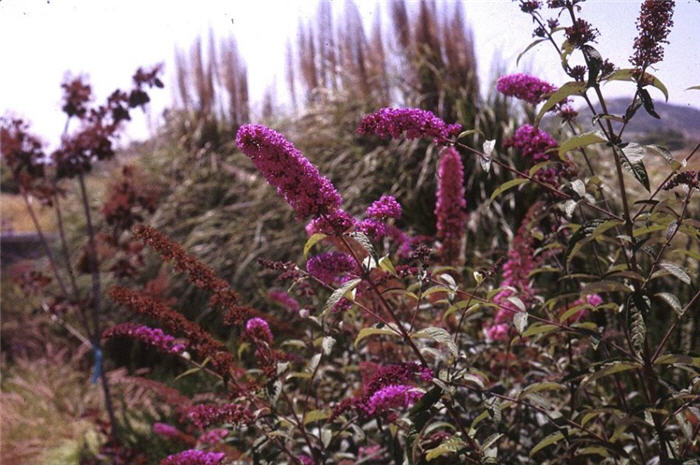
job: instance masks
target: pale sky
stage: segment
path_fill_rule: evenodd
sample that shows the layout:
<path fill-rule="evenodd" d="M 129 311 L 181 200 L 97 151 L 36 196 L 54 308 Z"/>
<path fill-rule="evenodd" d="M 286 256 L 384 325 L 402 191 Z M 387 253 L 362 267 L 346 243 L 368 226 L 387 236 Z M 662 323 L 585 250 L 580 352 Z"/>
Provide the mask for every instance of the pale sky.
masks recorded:
<path fill-rule="evenodd" d="M 33 130 L 51 146 L 57 142 L 65 119 L 60 111 L 61 83 L 66 72 L 87 75 L 100 102 L 116 87 L 129 88 L 132 72 L 138 67 L 164 62 L 166 69 L 164 90 L 154 90 L 150 112 L 152 123 L 157 122 L 161 111 L 171 102 L 173 93 L 173 59 L 175 46 L 187 49 L 198 35 L 206 37 L 211 27 L 219 38 L 234 34 L 248 66 L 251 97 L 259 101 L 266 88 L 276 80 L 280 89 L 284 80 L 285 41 L 294 37 L 299 19 L 312 19 L 316 11 L 316 0 L 0 0 L 0 114 L 10 113 L 31 120 Z M 517 4 L 509 0 L 463 0 L 466 17 L 474 33 L 482 87 L 487 86 L 493 57 L 498 52 L 511 71 L 527 71 L 560 85 L 567 80 L 552 49 L 543 44 L 532 50 L 517 68 L 514 59 L 532 40 L 532 26 L 528 16 L 520 12 Z M 684 91 L 687 87 L 700 85 L 700 36 L 696 29 L 700 21 L 700 0 L 677 0 L 675 22 L 665 59 L 653 73 L 668 86 L 672 103 L 700 108 L 700 91 Z M 640 0 L 588 0 L 581 15 L 602 32 L 597 47 L 604 57 L 612 59 L 618 66 L 627 67 L 636 31 L 634 23 L 639 11 Z M 385 0 L 355 0 L 362 14 L 368 22 L 379 9 L 383 14 L 389 2 Z M 140 116 L 129 124 L 129 137 L 140 138 L 147 134 L 147 120 Z M 614 95 L 627 94 L 632 87 L 610 87 Z M 334 9 L 342 9 L 343 1 L 331 0 Z M 457 0 L 437 0 L 450 6 Z M 652 91 L 652 97 L 662 98 L 659 93 Z M 411 7 L 418 1 L 408 0 Z"/>

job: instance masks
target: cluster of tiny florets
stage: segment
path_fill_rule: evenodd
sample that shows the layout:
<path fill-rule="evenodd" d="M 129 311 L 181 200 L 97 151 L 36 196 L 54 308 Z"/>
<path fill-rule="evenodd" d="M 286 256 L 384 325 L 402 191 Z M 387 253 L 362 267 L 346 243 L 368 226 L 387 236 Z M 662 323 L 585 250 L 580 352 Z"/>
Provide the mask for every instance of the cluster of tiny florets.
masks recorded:
<path fill-rule="evenodd" d="M 464 223 L 466 216 L 465 212 L 466 204 L 464 182 L 464 169 L 460 154 L 453 147 L 443 149 L 443 154 L 438 167 L 438 182 L 436 198 L 435 214 L 437 219 L 437 236 L 442 242 L 441 253 L 445 259 L 454 260 L 459 252 L 461 240 L 464 234 Z"/>
<path fill-rule="evenodd" d="M 383 108 L 363 118 L 358 129 L 358 134 L 386 137 L 399 138 L 405 133 L 404 137 L 409 139 L 422 138 L 432 138 L 436 144 L 447 144 L 450 138 L 458 134 L 462 126 L 458 124 L 447 124 L 442 120 L 429 111 L 416 108 Z"/>
<path fill-rule="evenodd" d="M 490 340 L 503 340 L 508 336 L 509 328 L 507 324 L 520 309 L 509 299 L 516 296 L 527 306 L 532 303 L 535 290 L 531 287 L 529 273 L 537 267 L 539 262 L 534 253 L 534 238 L 531 231 L 531 223 L 544 206 L 543 202 L 537 202 L 529 209 L 516 234 L 511 248 L 508 253 L 508 258 L 502 267 L 502 279 L 501 286 L 502 290 L 495 295 L 493 301 L 500 308 L 494 319 L 494 324 L 487 328 L 486 333 Z"/>
<path fill-rule="evenodd" d="M 638 34 L 634 42 L 634 53 L 630 58 L 630 62 L 635 66 L 642 69 L 647 67 L 652 64 L 662 61 L 664 56 L 663 44 L 668 44 L 667 38 L 673 25 L 673 12 L 675 5 L 675 0 L 645 0 L 642 4 L 640 14 L 636 23 Z"/>
<path fill-rule="evenodd" d="M 315 256 L 308 260 L 307 265 L 307 271 L 313 276 L 326 284 L 330 284 L 339 278 L 343 274 L 352 271 L 355 267 L 355 263 L 352 257 L 347 254 L 339 252 L 327 252 Z"/>
<path fill-rule="evenodd" d="M 685 185 L 690 188 L 700 188 L 700 171 L 689 170 L 680 173 L 676 175 L 664 184 L 663 189 L 666 190 L 670 190 L 680 185 Z"/>
<path fill-rule="evenodd" d="M 196 449 L 190 449 L 167 457 L 160 462 L 160 465 L 220 465 L 226 454 L 221 452 L 208 452 Z"/>
<path fill-rule="evenodd" d="M 240 425 L 248 425 L 252 423 L 254 419 L 253 413 L 247 408 L 238 404 L 232 403 L 220 405 L 208 404 L 202 404 L 191 407 L 186 415 L 198 428 L 203 429 L 215 424 L 230 423 Z"/>
<path fill-rule="evenodd" d="M 167 353 L 178 354 L 182 353 L 185 349 L 185 345 L 177 342 L 173 336 L 166 334 L 159 328 L 151 328 L 147 326 L 130 323 L 122 323 L 106 330 L 103 334 L 103 338 L 109 338 L 123 336 L 130 337 L 155 347 L 160 350 Z"/>
<path fill-rule="evenodd" d="M 139 224 L 133 228 L 134 236 L 155 250 L 164 261 L 172 263 L 177 271 L 186 273 L 189 281 L 194 285 L 211 292 L 210 305 L 219 308 L 226 313 L 229 320 L 242 321 L 247 313 L 246 309 L 237 305 L 238 296 L 225 281 L 219 278 L 213 270 L 202 263 L 195 257 L 189 254 L 177 243 L 159 231 L 148 226 Z"/>
<path fill-rule="evenodd" d="M 367 209 L 365 215 L 369 217 L 382 219 L 387 218 L 392 218 L 397 219 L 401 217 L 402 211 L 402 207 L 393 196 L 384 195 L 378 200 L 373 202 Z"/>
<path fill-rule="evenodd" d="M 565 35 L 569 43 L 578 48 L 581 48 L 589 42 L 593 42 L 599 34 L 598 30 L 593 27 L 590 23 L 582 19 L 577 19 L 573 25 L 565 28 Z"/>
<path fill-rule="evenodd" d="M 296 147 L 281 134 L 265 126 L 253 124 L 248 124 L 240 127 L 237 133 L 236 140 L 238 148 L 249 157 L 265 178 L 291 206 L 296 212 L 299 219 L 333 213 L 341 204 L 342 198 L 330 181 L 321 175 L 316 167 L 309 162 Z"/>
<path fill-rule="evenodd" d="M 538 104 L 545 99 L 547 95 L 557 90 L 557 87 L 534 76 L 519 73 L 510 75 L 503 76 L 498 79 L 496 88 L 498 92 L 508 96 L 513 96 L 534 105 Z"/>

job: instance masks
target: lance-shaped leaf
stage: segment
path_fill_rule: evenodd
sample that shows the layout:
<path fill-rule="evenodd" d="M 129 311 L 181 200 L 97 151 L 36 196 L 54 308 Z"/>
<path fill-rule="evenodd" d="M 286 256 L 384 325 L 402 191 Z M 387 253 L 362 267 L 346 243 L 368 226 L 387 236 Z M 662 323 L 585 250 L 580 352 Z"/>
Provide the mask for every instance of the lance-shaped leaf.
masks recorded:
<path fill-rule="evenodd" d="M 554 107 L 555 105 L 571 95 L 584 93 L 586 88 L 586 83 L 580 82 L 572 81 L 565 84 L 551 95 L 543 105 L 535 119 L 534 125 L 538 127 L 541 120 L 545 113 Z"/>
<path fill-rule="evenodd" d="M 571 137 L 562 143 L 559 147 L 558 151 L 559 155 L 562 155 L 569 151 L 589 145 L 599 143 L 604 143 L 608 141 L 605 138 L 597 132 L 590 132 Z"/>

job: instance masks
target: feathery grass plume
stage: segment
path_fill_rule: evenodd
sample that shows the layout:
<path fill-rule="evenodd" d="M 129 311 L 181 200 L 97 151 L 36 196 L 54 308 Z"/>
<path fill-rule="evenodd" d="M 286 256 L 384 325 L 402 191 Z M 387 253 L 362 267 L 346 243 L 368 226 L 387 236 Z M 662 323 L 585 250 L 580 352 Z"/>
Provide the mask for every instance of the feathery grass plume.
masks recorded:
<path fill-rule="evenodd" d="M 340 206 L 342 198 L 330 181 L 319 173 L 318 169 L 307 160 L 299 150 L 279 133 L 262 125 L 249 124 L 239 127 L 236 139 L 237 145 L 252 161 L 265 178 L 292 207 L 296 212 L 299 220 L 311 216 L 316 217 L 333 214 Z"/>
<path fill-rule="evenodd" d="M 166 334 L 159 328 L 151 328 L 147 326 L 130 323 L 123 323 L 109 328 L 102 333 L 102 338 L 110 338 L 124 336 L 133 338 L 152 346 L 164 352 L 174 354 L 180 354 L 186 349 L 185 345 L 177 342 L 173 336 Z"/>
<path fill-rule="evenodd" d="M 376 135 L 382 137 L 400 138 L 404 132 L 407 139 L 426 138 L 432 138 L 437 145 L 444 145 L 448 143 L 450 138 L 458 134 L 462 127 L 458 124 L 448 124 L 429 111 L 416 108 L 383 108 L 363 117 L 357 131 L 360 135 Z"/>
<path fill-rule="evenodd" d="M 177 312 L 164 303 L 153 299 L 141 293 L 121 287 L 115 287 L 110 290 L 109 295 L 114 301 L 129 308 L 136 313 L 155 319 L 169 331 L 183 334 L 188 340 L 188 347 L 203 359 L 210 358 L 212 369 L 223 377 L 227 378 L 242 371 L 235 364 L 233 356 L 227 350 L 224 344 L 216 340 L 196 323 L 190 321 L 181 314 Z"/>
<path fill-rule="evenodd" d="M 146 225 L 139 224 L 133 227 L 134 236 L 153 248 L 161 257 L 164 261 L 172 263 L 177 271 L 186 273 L 189 281 L 194 285 L 211 292 L 210 305 L 221 309 L 231 321 L 242 321 L 247 312 L 246 308 L 237 305 L 238 296 L 225 281 L 217 277 L 213 270 L 203 264 L 196 258 L 189 254 L 178 244 L 156 229 Z"/>
<path fill-rule="evenodd" d="M 638 35 L 635 39 L 634 44 L 634 53 L 630 58 L 630 62 L 639 69 L 645 69 L 649 66 L 663 60 L 664 54 L 664 49 L 662 44 L 668 44 L 668 36 L 673 25 L 673 15 L 675 4 L 675 0 L 646 0 L 641 4 L 640 14 L 636 22 L 636 27 L 638 31 Z"/>
<path fill-rule="evenodd" d="M 447 147 L 443 151 L 438 170 L 438 183 L 435 208 L 437 236 L 442 242 L 440 251 L 442 258 L 453 263 L 458 257 L 462 240 L 464 233 L 464 224 L 466 217 L 465 211 L 466 205 L 464 182 L 464 170 L 460 154 L 454 147 Z"/>

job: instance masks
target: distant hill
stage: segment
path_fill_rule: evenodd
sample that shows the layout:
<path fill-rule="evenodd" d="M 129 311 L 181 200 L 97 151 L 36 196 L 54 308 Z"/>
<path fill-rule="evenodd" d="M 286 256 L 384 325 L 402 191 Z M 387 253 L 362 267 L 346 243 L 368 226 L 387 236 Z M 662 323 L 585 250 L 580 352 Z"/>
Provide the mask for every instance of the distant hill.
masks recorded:
<path fill-rule="evenodd" d="M 638 141 L 645 139 L 647 143 L 656 143 L 665 140 L 674 144 L 685 144 L 694 141 L 700 141 L 700 109 L 693 107 L 666 103 L 656 100 L 654 104 L 655 109 L 661 119 L 652 118 L 644 109 L 640 108 L 628 125 L 625 131 L 627 138 Z M 607 101 L 608 112 L 615 115 L 624 115 L 626 109 L 630 102 L 628 98 L 618 98 Z M 583 125 L 591 125 L 591 113 L 587 107 L 579 109 L 579 122 Z"/>

